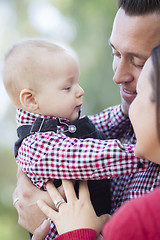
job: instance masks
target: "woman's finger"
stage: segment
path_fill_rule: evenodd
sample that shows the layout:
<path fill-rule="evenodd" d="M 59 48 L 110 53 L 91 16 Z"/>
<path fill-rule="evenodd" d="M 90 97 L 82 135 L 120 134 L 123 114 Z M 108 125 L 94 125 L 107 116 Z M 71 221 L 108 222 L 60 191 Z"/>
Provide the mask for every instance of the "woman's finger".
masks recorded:
<path fill-rule="evenodd" d="M 87 181 L 79 181 L 79 199 L 83 199 L 82 200 L 84 199 L 88 201 L 90 199 L 90 195 L 88 187 Z"/>
<path fill-rule="evenodd" d="M 46 216 L 50 218 L 55 219 L 57 215 L 57 211 L 54 210 L 50 207 L 42 200 L 38 200 L 37 203 L 37 204 L 41 210 Z"/>
<path fill-rule="evenodd" d="M 77 199 L 76 193 L 75 192 L 74 185 L 72 180 L 62 180 L 62 183 L 65 194 L 67 201 L 68 202 L 70 202 L 76 199 Z"/>
<path fill-rule="evenodd" d="M 111 215 L 109 214 L 105 214 L 100 216 L 102 223 L 103 226 L 111 217 Z"/>
<path fill-rule="evenodd" d="M 56 205 L 56 202 L 57 204 L 60 200 L 64 199 L 63 198 L 60 193 L 56 188 L 52 182 L 48 182 L 46 185 L 47 190 L 51 198 L 55 205 Z"/>

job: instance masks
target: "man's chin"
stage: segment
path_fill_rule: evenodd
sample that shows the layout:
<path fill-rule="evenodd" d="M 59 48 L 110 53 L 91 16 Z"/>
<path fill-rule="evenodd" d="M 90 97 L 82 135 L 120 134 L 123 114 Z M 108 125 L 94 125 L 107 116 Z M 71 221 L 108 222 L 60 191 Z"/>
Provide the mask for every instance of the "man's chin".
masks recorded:
<path fill-rule="evenodd" d="M 129 99 L 131 100 L 126 101 L 121 95 L 121 100 L 122 112 L 125 114 L 123 115 L 129 116 L 129 109 L 131 104 L 135 98 L 136 94 L 133 99 L 133 97 L 131 98 Z"/>
<path fill-rule="evenodd" d="M 134 153 L 136 157 L 141 158 L 142 157 L 140 153 L 138 143 L 136 143 L 134 151 Z"/>
<path fill-rule="evenodd" d="M 130 104 L 126 102 L 122 99 L 121 108 L 122 106 L 122 111 L 124 115 L 128 116 L 129 112 L 129 110 Z"/>

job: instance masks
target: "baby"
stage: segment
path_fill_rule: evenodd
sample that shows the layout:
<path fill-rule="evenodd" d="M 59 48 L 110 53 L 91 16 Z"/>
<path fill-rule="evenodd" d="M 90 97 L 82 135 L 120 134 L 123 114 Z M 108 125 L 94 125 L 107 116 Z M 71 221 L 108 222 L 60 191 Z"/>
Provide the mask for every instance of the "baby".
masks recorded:
<path fill-rule="evenodd" d="M 69 174 L 68 177 L 63 170 L 63 161 L 62 157 L 65 153 L 67 146 L 65 142 L 66 135 L 71 137 L 82 138 L 92 137 L 93 138 L 102 138 L 102 133 L 98 132 L 90 120 L 86 117 L 79 119 L 80 115 L 80 111 L 83 101 L 84 92 L 79 83 L 79 68 L 77 60 L 65 49 L 53 43 L 36 39 L 38 40 L 29 40 L 23 41 L 13 46 L 6 55 L 3 73 L 3 78 L 6 89 L 13 103 L 17 108 L 17 122 L 18 126 L 17 133 L 19 138 L 15 145 L 15 155 L 17 163 L 30 178 L 34 185 L 41 189 L 45 190 L 45 183 L 50 179 L 54 179 L 54 182 L 58 187 L 62 182 L 55 179 L 67 178 L 80 179 L 75 173 L 74 178 Z M 98 181 L 88 181 L 91 194 L 92 201 L 98 214 L 109 212 L 110 204 L 110 200 L 109 181 L 102 180 Z M 61 144 L 62 150 L 54 148 L 55 142 L 57 146 Z M 67 148 L 68 154 L 72 151 L 74 153 L 74 145 L 73 148 Z M 56 164 L 57 160 L 61 166 L 61 170 Z M 80 152 L 82 150 L 81 146 L 78 146 Z M 63 156 L 67 159 L 69 155 Z M 55 169 L 59 175 L 54 173 Z M 75 159 L 73 154 L 73 161 L 74 163 Z M 83 160 L 80 156 L 79 160 Z M 48 235 L 46 239 L 50 239 Z M 51 233 L 51 239 L 53 237 Z"/>

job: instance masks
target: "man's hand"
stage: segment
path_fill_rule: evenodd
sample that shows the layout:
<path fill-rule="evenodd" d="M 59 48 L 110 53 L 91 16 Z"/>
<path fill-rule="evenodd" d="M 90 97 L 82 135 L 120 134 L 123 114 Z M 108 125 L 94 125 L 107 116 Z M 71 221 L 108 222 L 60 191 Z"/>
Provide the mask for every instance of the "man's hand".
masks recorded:
<path fill-rule="evenodd" d="M 33 240 L 44 240 L 48 233 L 50 228 L 50 222 L 46 220 L 34 231 L 34 233 L 32 239 Z"/>
<path fill-rule="evenodd" d="M 42 212 L 37 205 L 37 200 L 42 199 L 40 200 L 45 200 L 50 207 L 54 208 L 54 204 L 49 195 L 46 191 L 42 191 L 35 187 L 31 182 L 28 177 L 24 174 L 20 168 L 19 167 L 17 174 L 17 186 L 13 194 L 13 201 L 17 198 L 18 198 L 18 202 L 17 200 L 14 206 L 17 210 L 19 216 L 18 223 L 27 230 L 32 233 L 34 232 L 37 227 L 39 227 L 46 218 L 46 217 Z"/>

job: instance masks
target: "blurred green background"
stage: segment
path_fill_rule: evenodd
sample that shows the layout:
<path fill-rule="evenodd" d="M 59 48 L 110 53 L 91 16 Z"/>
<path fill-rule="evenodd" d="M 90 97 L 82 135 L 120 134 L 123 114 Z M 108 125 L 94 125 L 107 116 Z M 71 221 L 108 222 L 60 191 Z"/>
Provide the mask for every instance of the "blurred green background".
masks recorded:
<path fill-rule="evenodd" d="M 117 10 L 117 1 L 101 0 L 11 0 L 0 0 L 0 14 L 1 18 L 0 37 L 0 59 L 2 63 L 4 52 L 15 42 L 25 38 L 34 38 L 38 37 L 51 40 L 68 46 L 74 50 L 79 59 L 81 72 L 80 75 L 80 81 L 81 85 L 85 91 L 83 110 L 83 114 L 93 114 L 120 102 L 119 89 L 112 81 L 113 76 L 111 50 L 108 44 L 114 17 Z M 17 222 L 18 219 L 16 211 L 12 205 L 12 193 L 16 185 L 16 171 L 17 167 L 13 155 L 13 144 L 16 138 L 15 110 L 9 101 L 3 88 L 2 81 L 0 81 L 1 94 L 0 115 L 0 187 L 1 191 L 0 196 L 0 240 L 16 240 L 29 239 L 28 233 L 19 226 Z"/>

